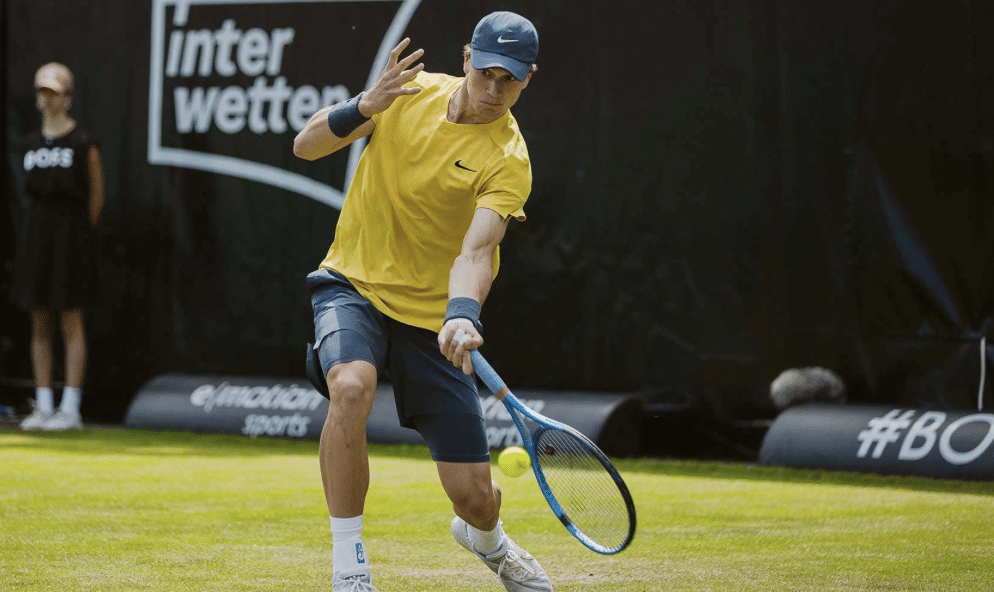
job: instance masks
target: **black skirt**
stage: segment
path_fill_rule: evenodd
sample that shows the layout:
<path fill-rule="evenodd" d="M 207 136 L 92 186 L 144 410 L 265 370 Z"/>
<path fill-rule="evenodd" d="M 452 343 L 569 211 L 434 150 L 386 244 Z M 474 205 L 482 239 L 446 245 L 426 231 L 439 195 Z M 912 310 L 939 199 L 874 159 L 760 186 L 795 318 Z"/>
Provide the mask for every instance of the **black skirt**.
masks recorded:
<path fill-rule="evenodd" d="M 39 198 L 30 200 L 27 208 L 23 238 L 16 255 L 11 294 L 13 302 L 19 307 L 26 310 L 42 308 L 56 310 L 66 310 L 95 306 L 99 295 L 97 281 L 92 228 L 89 220 L 87 204 L 68 200 Z"/>

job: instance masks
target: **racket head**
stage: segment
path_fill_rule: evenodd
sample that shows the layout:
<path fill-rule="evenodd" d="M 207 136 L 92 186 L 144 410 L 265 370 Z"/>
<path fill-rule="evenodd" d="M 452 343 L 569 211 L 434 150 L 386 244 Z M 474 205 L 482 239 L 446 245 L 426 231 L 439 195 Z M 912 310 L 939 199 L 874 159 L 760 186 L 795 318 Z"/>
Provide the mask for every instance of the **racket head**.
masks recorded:
<path fill-rule="evenodd" d="M 540 488 L 554 512 L 570 533 L 591 550 L 606 555 L 620 553 L 633 541 L 636 528 L 636 513 L 634 501 L 621 475 L 603 452 L 590 440 L 578 431 L 568 426 L 560 424 L 554 426 L 540 424 L 531 436 L 531 450 L 533 469 Z"/>

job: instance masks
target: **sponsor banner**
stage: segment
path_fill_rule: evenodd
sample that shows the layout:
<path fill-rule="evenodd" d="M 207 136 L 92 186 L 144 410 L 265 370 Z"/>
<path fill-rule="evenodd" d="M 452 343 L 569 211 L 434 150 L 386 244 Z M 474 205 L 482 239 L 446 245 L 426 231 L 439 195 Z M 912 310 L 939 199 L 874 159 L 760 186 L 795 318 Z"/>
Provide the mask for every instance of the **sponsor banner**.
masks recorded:
<path fill-rule="evenodd" d="M 314 170 L 301 163 L 286 160 L 294 137 L 320 108 L 348 99 L 375 82 L 387 62 L 390 51 L 399 41 L 421 0 L 152 0 L 147 161 L 151 164 L 195 169 L 247 179 L 295 192 L 339 209 L 365 141 L 352 143 L 344 177 L 315 179 Z"/>
<path fill-rule="evenodd" d="M 327 401 L 305 379 L 301 381 L 252 378 L 166 374 L 157 377 L 145 384 L 131 403 L 125 419 L 125 425 L 133 428 L 240 434 L 253 437 L 264 436 L 299 438 L 318 438 L 327 412 Z"/>
<path fill-rule="evenodd" d="M 760 464 L 807 468 L 868 472 L 956 479 L 994 480 L 994 414 L 966 410 L 944 411 L 872 406 L 807 405 L 788 409 L 777 418 L 765 436 L 759 455 Z"/>
<path fill-rule="evenodd" d="M 126 415 L 125 425 L 131 428 L 238 434 L 253 437 L 258 436 L 319 439 L 329 404 L 306 380 L 281 380 L 273 378 L 164 374 L 146 383 L 133 400 Z M 608 454 L 626 456 L 637 455 L 642 423 L 642 405 L 630 394 L 547 391 L 521 391 L 514 393 L 530 408 L 575 427 L 600 445 Z M 369 442 L 425 444 L 416 431 L 399 427 L 392 388 L 389 384 L 379 384 L 367 428 Z M 494 396 L 481 390 L 481 400 L 489 445 L 493 449 L 522 444 L 521 437 L 502 403 Z"/>

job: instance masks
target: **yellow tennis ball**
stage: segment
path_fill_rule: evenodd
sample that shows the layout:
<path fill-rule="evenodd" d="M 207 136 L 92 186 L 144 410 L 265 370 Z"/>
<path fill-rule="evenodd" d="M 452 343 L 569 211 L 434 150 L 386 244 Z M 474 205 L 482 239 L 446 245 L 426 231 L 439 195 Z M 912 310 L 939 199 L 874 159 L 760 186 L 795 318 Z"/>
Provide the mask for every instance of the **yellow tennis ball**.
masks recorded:
<path fill-rule="evenodd" d="M 498 465 L 502 472 L 509 477 L 519 477 L 525 473 L 530 467 L 531 462 L 528 454 L 522 447 L 508 447 L 503 450 L 499 456 Z"/>

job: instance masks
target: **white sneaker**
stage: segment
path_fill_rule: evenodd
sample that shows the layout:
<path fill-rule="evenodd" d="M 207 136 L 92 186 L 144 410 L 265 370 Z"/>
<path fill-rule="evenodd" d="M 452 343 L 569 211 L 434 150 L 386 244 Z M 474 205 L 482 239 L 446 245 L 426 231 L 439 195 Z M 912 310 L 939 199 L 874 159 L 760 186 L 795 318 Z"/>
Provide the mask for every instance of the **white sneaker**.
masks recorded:
<path fill-rule="evenodd" d="M 333 592 L 379 592 L 371 583 L 371 575 L 367 574 L 361 574 L 341 578 L 333 582 Z"/>
<path fill-rule="evenodd" d="M 478 557 L 494 572 L 498 575 L 501 582 L 509 592 L 552 592 L 553 588 L 549 577 L 533 556 L 526 552 L 505 534 L 503 544 L 498 551 L 490 555 L 484 555 L 475 551 L 469 538 L 467 523 L 457 516 L 451 521 L 451 532 L 458 543 Z"/>
<path fill-rule="evenodd" d="M 61 431 L 73 429 L 82 429 L 83 425 L 79 414 L 60 410 L 58 410 L 41 424 L 40 429 L 46 431 Z"/>
<path fill-rule="evenodd" d="M 30 415 L 27 416 L 20 424 L 20 428 L 23 430 L 39 430 L 47 419 L 48 420 L 52 415 L 52 413 L 47 413 L 36 407 L 35 407 Z"/>

